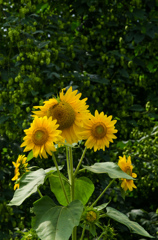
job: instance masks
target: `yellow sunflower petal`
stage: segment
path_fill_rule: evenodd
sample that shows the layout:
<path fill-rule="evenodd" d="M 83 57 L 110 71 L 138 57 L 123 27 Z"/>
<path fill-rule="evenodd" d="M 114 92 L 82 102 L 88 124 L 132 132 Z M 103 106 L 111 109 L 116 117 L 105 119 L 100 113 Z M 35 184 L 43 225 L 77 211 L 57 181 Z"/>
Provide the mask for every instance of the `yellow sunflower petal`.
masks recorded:
<path fill-rule="evenodd" d="M 133 168 L 131 160 L 131 156 L 127 157 L 129 158 L 127 160 L 125 154 L 123 157 L 119 156 L 119 159 L 118 164 L 121 169 L 126 173 L 134 178 L 138 177 L 136 176 L 138 175 L 132 172 Z M 128 188 L 131 191 L 133 191 L 133 188 L 138 188 L 135 185 L 133 180 L 120 179 L 122 180 L 122 182 L 121 187 L 126 191 Z"/>
<path fill-rule="evenodd" d="M 117 132 L 117 131 L 114 126 L 114 123 L 111 122 L 112 116 L 107 117 L 103 112 L 99 113 L 96 109 L 95 111 L 95 115 L 90 117 L 91 118 L 86 120 L 82 129 L 82 133 L 83 139 L 87 139 L 86 143 L 84 144 L 88 147 L 86 148 L 90 148 L 94 147 L 94 151 L 102 149 L 105 151 L 105 145 L 108 149 L 110 141 L 111 142 L 113 142 L 113 138 L 114 139 L 118 138 L 113 134 Z"/>
<path fill-rule="evenodd" d="M 14 186 L 14 190 L 19 189 L 19 184 L 15 184 Z"/>
<path fill-rule="evenodd" d="M 56 120 L 52 120 L 52 118 L 51 117 L 47 118 L 47 116 L 42 117 L 38 117 L 36 116 L 33 121 L 30 128 L 28 129 L 29 131 L 24 133 L 26 133 L 26 135 L 25 140 L 21 145 L 21 147 L 25 146 L 24 152 L 32 150 L 33 152 L 33 156 L 36 157 L 39 155 L 42 159 L 42 157 L 47 158 L 47 153 L 50 154 L 53 148 L 52 149 L 52 144 L 57 142 L 58 141 L 62 141 L 61 132 L 62 131 L 57 129 L 59 125 L 55 123 L 58 121 Z M 50 148 L 49 150 L 49 146 L 51 146 Z M 28 134 L 27 134 L 28 132 L 30 133 Z"/>
<path fill-rule="evenodd" d="M 16 161 L 17 162 L 12 162 L 15 168 L 14 172 L 15 174 L 15 176 L 10 180 L 15 181 L 17 181 L 22 174 L 30 170 L 27 169 L 28 162 L 27 164 L 26 160 L 27 162 L 27 157 L 26 159 L 25 155 L 19 155 Z M 14 190 L 17 188 L 19 188 L 19 184 L 15 184 L 14 186 Z"/>
<path fill-rule="evenodd" d="M 132 173 L 132 177 L 135 178 L 137 177 L 137 174 L 136 173 Z"/>
<path fill-rule="evenodd" d="M 59 95 L 60 100 L 57 101 L 55 98 L 49 100 L 44 102 L 44 106 L 39 106 L 40 111 L 33 111 L 34 115 L 32 116 L 43 116 L 52 117 L 52 121 L 56 119 L 58 126 L 59 124 L 58 129 L 62 131 L 61 134 L 63 138 L 65 138 L 66 141 L 71 144 L 80 140 L 79 135 L 80 137 L 79 133 L 84 121 L 90 116 L 90 113 L 86 104 L 86 98 L 81 100 L 80 101 L 81 94 L 77 90 L 73 91 L 71 86 L 64 94 L 64 89 L 62 90 Z M 35 128 L 34 124 L 32 127 Z M 34 108 L 37 109 L 37 106 Z M 49 127 L 49 124 L 46 125 Z M 45 125 L 44 121 L 43 124 Z"/>

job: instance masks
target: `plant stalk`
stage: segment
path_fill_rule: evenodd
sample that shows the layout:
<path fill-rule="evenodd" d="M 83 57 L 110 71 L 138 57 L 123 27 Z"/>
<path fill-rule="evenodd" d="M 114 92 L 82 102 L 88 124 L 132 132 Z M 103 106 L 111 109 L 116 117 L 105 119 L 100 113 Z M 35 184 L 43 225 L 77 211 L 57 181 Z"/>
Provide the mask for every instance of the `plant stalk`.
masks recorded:
<path fill-rule="evenodd" d="M 37 187 L 37 191 L 42 199 L 43 196 L 39 188 L 40 187 Z"/>
<path fill-rule="evenodd" d="M 101 197 L 103 196 L 106 191 L 111 185 L 115 180 L 114 178 L 103 191 L 99 196 L 93 203 L 90 207 L 93 207 L 95 204 L 96 206 L 96 204 Z"/>
<path fill-rule="evenodd" d="M 69 155 L 69 150 L 67 146 L 66 147 L 66 153 L 67 167 L 67 171 L 69 179 L 70 181 L 70 161 L 69 158 L 70 160 Z"/>
<path fill-rule="evenodd" d="M 86 223 L 85 223 L 83 228 L 82 233 L 80 240 L 83 240 L 84 235 L 86 227 Z"/>
<path fill-rule="evenodd" d="M 105 233 L 102 233 L 97 240 L 100 240 L 101 238 L 104 234 Z"/>
<path fill-rule="evenodd" d="M 59 168 L 58 169 L 58 165 L 54 154 L 52 151 L 52 157 L 56 168 L 58 173 L 61 185 L 62 188 L 67 202 L 69 205 L 69 202 L 65 189 L 62 179 Z"/>
<path fill-rule="evenodd" d="M 73 162 L 72 149 L 73 148 L 69 147 L 69 154 L 70 160 L 69 158 L 70 162 L 70 179 L 71 193 L 71 201 L 75 200 L 74 199 L 74 182 L 73 167 Z"/>
<path fill-rule="evenodd" d="M 69 177 L 70 184 L 71 200 L 72 202 L 74 199 L 74 186 L 75 188 L 74 182 L 75 180 L 73 170 L 73 160 L 72 149 L 73 148 L 69 147 L 69 157 L 70 169 L 70 173 L 69 171 L 70 175 Z M 77 227 L 74 227 L 73 229 L 72 236 L 72 240 L 76 240 L 77 238 Z"/>
<path fill-rule="evenodd" d="M 74 178 L 76 176 L 79 170 L 81 164 L 86 152 L 87 148 L 86 146 L 85 148 L 80 159 L 80 160 L 74 173 Z"/>

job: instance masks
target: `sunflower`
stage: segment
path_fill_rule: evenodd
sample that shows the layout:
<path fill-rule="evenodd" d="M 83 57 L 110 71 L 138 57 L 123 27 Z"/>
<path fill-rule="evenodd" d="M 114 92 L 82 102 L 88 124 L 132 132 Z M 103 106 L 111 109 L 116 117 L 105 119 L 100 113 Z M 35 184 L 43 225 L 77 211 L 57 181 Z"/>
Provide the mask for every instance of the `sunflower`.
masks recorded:
<path fill-rule="evenodd" d="M 131 162 L 131 158 L 130 155 L 126 161 L 126 156 L 124 155 L 123 157 L 119 156 L 119 160 L 118 165 L 123 171 L 134 178 L 138 177 L 137 176 L 137 174 L 133 173 L 132 174 L 133 167 Z M 121 179 L 122 181 L 121 186 L 126 192 L 128 188 L 131 192 L 133 189 L 134 188 L 138 188 L 135 185 L 133 180 Z"/>
<path fill-rule="evenodd" d="M 115 124 L 117 120 L 112 120 L 111 122 L 112 116 L 106 117 L 108 116 L 103 114 L 105 113 L 101 112 L 100 115 L 96 109 L 95 114 L 95 116 L 91 116 L 91 119 L 86 121 L 84 124 L 84 126 L 81 134 L 83 139 L 87 139 L 85 146 L 90 149 L 94 147 L 94 151 L 96 151 L 102 149 L 105 151 L 105 146 L 108 147 L 109 147 L 109 142 L 113 142 L 113 138 L 114 139 L 118 138 L 113 134 L 118 132 L 117 131 L 115 128 L 114 124 Z"/>
<path fill-rule="evenodd" d="M 33 111 L 34 115 L 32 116 L 44 117 L 42 116 L 52 117 L 52 119 L 56 119 L 57 120 L 57 124 L 59 124 L 59 128 L 58 129 L 62 131 L 62 137 L 70 144 L 78 142 L 78 140 L 81 140 L 79 136 L 79 134 L 83 125 L 83 122 L 88 119 L 91 115 L 88 109 L 88 105 L 86 105 L 86 102 L 87 98 L 80 100 L 81 94 L 77 90 L 73 91 L 71 86 L 64 95 L 64 89 L 60 92 L 59 97 L 58 99 L 54 98 L 50 99 L 49 100 L 44 102 L 44 106 L 37 106 L 33 107 L 36 109 L 40 108 L 40 111 Z"/>
<path fill-rule="evenodd" d="M 20 178 L 19 177 L 23 175 L 24 173 L 29 171 L 27 168 L 28 163 L 25 161 L 27 161 L 27 157 L 26 159 L 25 155 L 19 155 L 17 160 L 16 162 L 12 162 L 15 168 L 14 172 L 15 174 L 15 175 L 12 179 L 12 181 L 16 181 Z M 17 187 L 18 189 L 19 187 L 19 183 L 15 183 L 14 188 L 15 191 Z"/>
<path fill-rule="evenodd" d="M 26 136 L 22 139 L 24 139 L 24 141 L 21 145 L 21 147 L 22 147 L 26 146 L 24 150 L 24 152 L 32 150 L 33 152 L 33 156 L 36 157 L 39 155 L 42 159 L 42 157 L 47 158 L 47 156 L 46 152 L 50 155 L 52 155 L 52 151 L 54 151 L 56 150 L 54 144 L 55 143 L 63 141 L 63 140 L 60 134 L 61 134 L 61 131 L 56 129 L 60 126 L 57 123 L 56 125 L 57 120 L 53 120 L 52 122 L 52 118 L 47 118 L 46 116 L 44 117 L 35 117 L 32 123 L 30 128 L 25 130 Z"/>

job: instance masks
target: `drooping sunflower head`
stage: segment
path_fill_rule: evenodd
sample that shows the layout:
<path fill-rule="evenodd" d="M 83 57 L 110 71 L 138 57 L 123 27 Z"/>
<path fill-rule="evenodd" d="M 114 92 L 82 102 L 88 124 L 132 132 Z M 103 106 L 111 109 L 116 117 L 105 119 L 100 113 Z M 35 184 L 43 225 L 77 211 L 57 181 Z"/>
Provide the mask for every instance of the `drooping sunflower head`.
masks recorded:
<path fill-rule="evenodd" d="M 27 162 L 27 157 L 26 159 L 25 155 L 19 155 L 17 160 L 16 162 L 12 162 L 15 168 L 14 172 L 15 174 L 15 175 L 12 179 L 12 181 L 16 181 L 20 178 L 19 177 L 23 175 L 24 173 L 29 171 L 27 167 L 28 163 Z M 15 183 L 14 188 L 15 191 L 17 187 L 18 189 L 19 187 L 19 183 Z"/>
<path fill-rule="evenodd" d="M 136 176 L 138 175 L 132 172 L 133 168 L 131 160 L 131 159 L 130 155 L 126 160 L 126 156 L 124 155 L 123 157 L 119 156 L 118 166 L 126 173 L 132 177 L 134 178 L 138 177 Z M 122 180 L 121 186 L 126 192 L 129 189 L 131 192 L 133 189 L 134 188 L 138 188 L 135 185 L 133 180 L 124 179 L 120 179 Z"/>
<path fill-rule="evenodd" d="M 96 151 L 102 149 L 105 151 L 105 146 L 108 147 L 110 142 L 113 142 L 113 138 L 114 139 L 118 138 L 113 134 L 116 133 L 117 133 L 117 131 L 114 126 L 116 122 L 116 120 L 111 120 L 112 118 L 112 116 L 106 117 L 108 116 L 103 114 L 105 113 L 101 112 L 100 115 L 96 109 L 95 114 L 95 116 L 92 116 L 90 120 L 87 120 L 84 124 L 83 130 L 81 134 L 83 139 L 87 139 L 85 146 L 90 149 L 94 147 L 94 151 Z"/>
<path fill-rule="evenodd" d="M 56 124 L 57 120 L 53 120 L 52 122 L 52 118 L 47 118 L 46 116 L 44 117 L 35 117 L 32 123 L 30 128 L 25 130 L 26 136 L 24 137 L 24 141 L 21 145 L 21 147 L 22 147 L 26 146 L 24 150 L 24 152 L 32 150 L 33 152 L 33 156 L 36 157 L 39 155 L 42 159 L 42 157 L 46 158 L 48 157 L 46 153 L 49 153 L 47 154 L 52 155 L 52 151 L 54 151 L 56 150 L 54 144 L 54 143 L 63 142 L 63 139 L 60 134 L 61 134 L 61 131 L 57 129 L 59 126 L 60 125 Z"/>
<path fill-rule="evenodd" d="M 78 140 L 81 140 L 79 134 L 83 125 L 83 122 L 89 118 L 91 114 L 90 113 L 88 109 L 88 105 L 86 105 L 86 98 L 81 100 L 80 101 L 81 94 L 77 90 L 73 91 L 71 86 L 64 95 L 64 89 L 60 92 L 59 97 L 58 99 L 53 98 L 48 100 L 44 102 L 44 106 L 37 106 L 33 108 L 40 108 L 40 111 L 33 111 L 34 114 L 41 117 L 44 116 L 50 117 L 51 116 L 53 120 L 57 119 L 57 124 L 60 124 L 59 125 L 58 129 L 62 131 L 61 135 L 70 144 L 78 142 Z"/>

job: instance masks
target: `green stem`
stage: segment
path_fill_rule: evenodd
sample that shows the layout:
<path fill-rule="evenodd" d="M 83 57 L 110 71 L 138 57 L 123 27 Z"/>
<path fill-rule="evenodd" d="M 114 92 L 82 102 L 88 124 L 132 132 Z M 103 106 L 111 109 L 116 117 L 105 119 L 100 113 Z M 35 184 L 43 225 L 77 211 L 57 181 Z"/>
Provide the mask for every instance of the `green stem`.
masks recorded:
<path fill-rule="evenodd" d="M 59 168 L 58 169 L 58 165 L 54 154 L 52 151 L 52 157 L 56 168 L 58 173 L 61 185 L 66 199 L 66 200 L 69 205 L 69 202 L 65 189 L 62 179 Z"/>
<path fill-rule="evenodd" d="M 66 153 L 67 167 L 67 171 L 69 179 L 70 181 L 70 163 L 69 158 L 70 160 L 69 155 L 69 151 L 67 145 L 66 147 Z"/>
<path fill-rule="evenodd" d="M 74 199 L 74 182 L 73 167 L 73 162 L 72 149 L 73 148 L 69 147 L 69 151 L 70 163 L 70 179 L 71 193 L 71 201 L 75 200 Z"/>
<path fill-rule="evenodd" d="M 82 231 L 82 234 L 80 240 L 83 240 L 84 235 L 86 227 L 86 225 L 85 223 Z"/>
<path fill-rule="evenodd" d="M 43 196 L 40 190 L 39 191 L 39 187 L 37 187 L 37 191 L 42 199 Z"/>
<path fill-rule="evenodd" d="M 104 234 L 104 231 L 99 237 L 97 240 L 100 240 L 101 238 Z"/>
<path fill-rule="evenodd" d="M 87 149 L 86 146 L 83 152 L 79 162 L 75 171 L 74 176 L 74 178 L 77 174 L 79 170 L 81 164 L 86 152 Z"/>
<path fill-rule="evenodd" d="M 69 147 L 69 154 L 70 170 L 70 179 L 69 177 L 70 183 L 70 187 L 71 197 L 71 201 L 75 200 L 74 199 L 74 186 L 75 188 L 74 184 L 75 178 L 74 179 L 73 166 L 73 160 L 72 149 L 73 148 Z M 77 234 L 77 227 L 74 227 L 72 233 L 72 240 L 76 240 Z"/>
<path fill-rule="evenodd" d="M 77 238 L 77 229 L 76 225 L 73 229 L 72 236 L 72 240 L 77 240 L 76 236 Z"/>
<path fill-rule="evenodd" d="M 114 178 L 103 191 L 99 196 L 94 202 L 91 206 L 92 208 L 104 194 L 106 191 L 111 185 L 115 180 Z"/>

